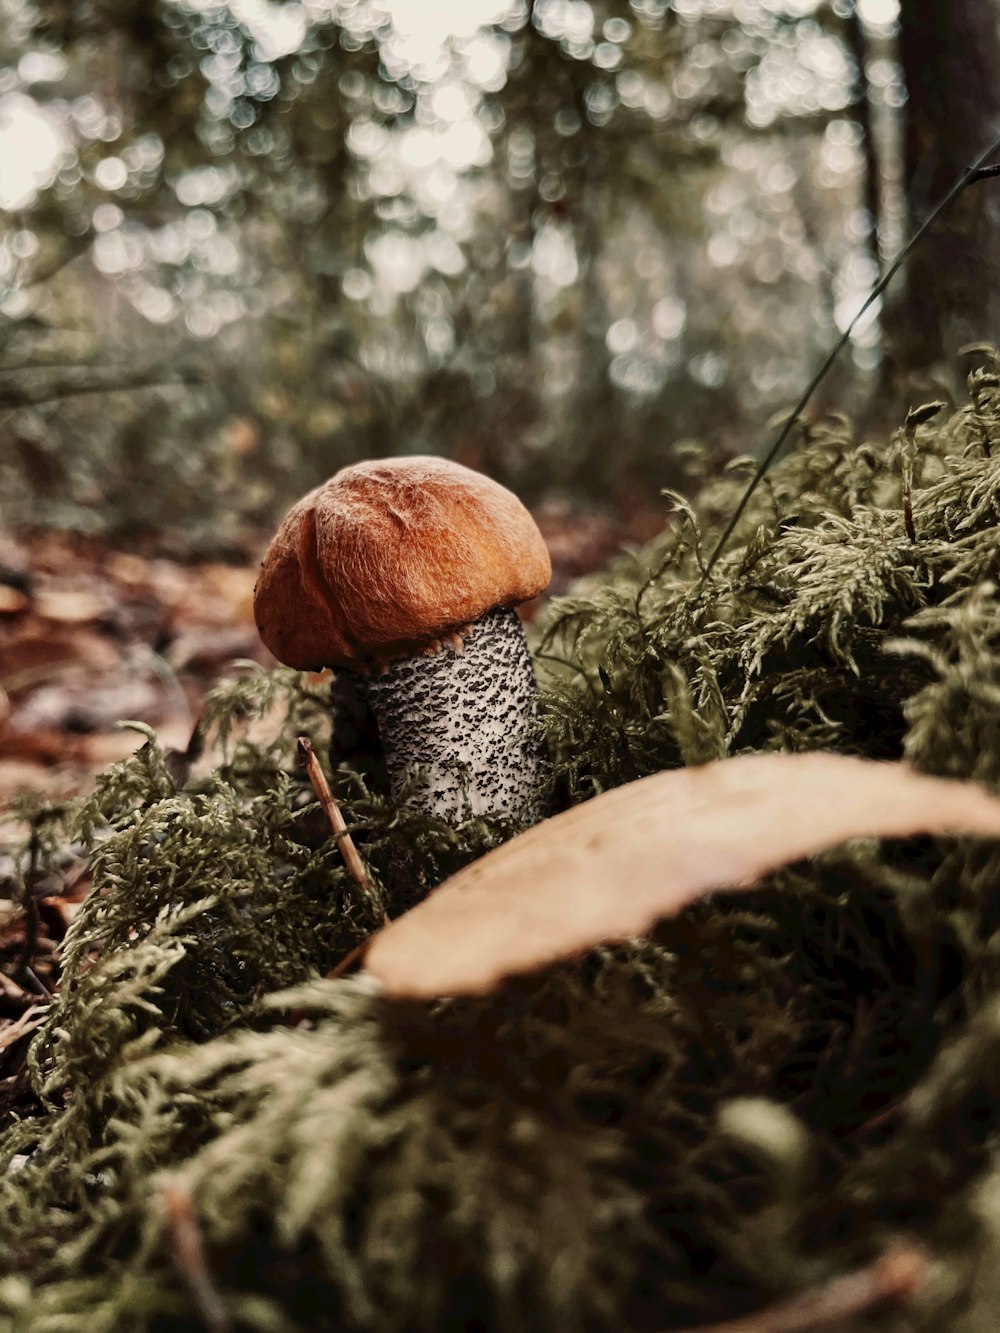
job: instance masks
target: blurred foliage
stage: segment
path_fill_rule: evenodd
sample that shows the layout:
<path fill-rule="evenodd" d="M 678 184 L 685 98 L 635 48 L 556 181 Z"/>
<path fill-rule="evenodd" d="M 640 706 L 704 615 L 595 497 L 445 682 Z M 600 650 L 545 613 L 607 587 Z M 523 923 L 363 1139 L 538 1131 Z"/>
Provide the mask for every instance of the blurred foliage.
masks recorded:
<path fill-rule="evenodd" d="M 866 21 L 845 1 L 549 0 L 423 5 L 396 0 L 80 2 L 76 0 L 1 0 L 0 205 L 8 211 L 0 258 L 0 492 L 7 522 L 141 530 L 179 528 L 196 547 L 237 542 L 338 465 L 361 456 L 431 450 L 483 468 L 533 497 L 558 491 L 628 509 L 638 494 L 677 481 L 674 442 L 695 433 L 731 450 L 743 422 L 764 418 L 800 387 L 816 355 L 865 292 L 873 271 L 871 218 L 865 213 L 869 102 L 880 98 L 888 115 L 900 89 L 888 54 L 894 9 L 875 0 Z M 856 372 L 877 367 L 878 329 L 870 326 L 854 345 Z M 858 32 L 882 64 L 863 89 L 856 60 Z M 126 388 L 91 394 L 119 376 Z"/>

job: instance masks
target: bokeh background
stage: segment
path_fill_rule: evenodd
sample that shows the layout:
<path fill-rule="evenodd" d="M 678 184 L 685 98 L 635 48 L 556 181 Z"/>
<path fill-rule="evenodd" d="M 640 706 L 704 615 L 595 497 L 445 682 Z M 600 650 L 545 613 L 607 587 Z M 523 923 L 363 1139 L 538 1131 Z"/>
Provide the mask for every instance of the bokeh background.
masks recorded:
<path fill-rule="evenodd" d="M 489 0 L 0 0 L 0 515 L 9 528 L 59 528 L 129 539 L 156 533 L 187 553 L 229 556 L 253 546 L 292 499 L 342 464 L 362 457 L 431 450 L 489 471 L 533 501 L 614 513 L 639 535 L 655 524 L 660 486 L 683 484 L 685 442 L 697 437 L 721 456 L 760 450 L 770 416 L 791 402 L 913 225 L 1000 127 L 1000 11 L 993 0 Z M 998 186 L 972 190 L 884 305 L 862 324 L 819 403 L 889 420 L 914 371 L 947 380 L 958 348 L 995 331 Z"/>

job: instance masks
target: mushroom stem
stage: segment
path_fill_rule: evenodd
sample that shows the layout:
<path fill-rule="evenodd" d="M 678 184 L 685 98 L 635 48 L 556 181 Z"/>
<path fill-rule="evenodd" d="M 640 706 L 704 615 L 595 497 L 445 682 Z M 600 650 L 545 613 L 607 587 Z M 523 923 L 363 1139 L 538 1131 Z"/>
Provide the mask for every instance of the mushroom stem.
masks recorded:
<path fill-rule="evenodd" d="M 394 795 L 416 776 L 420 779 L 408 798 L 409 806 L 447 819 L 480 814 L 507 813 L 535 824 L 547 814 L 542 795 L 542 745 L 535 680 L 523 629 L 514 611 L 500 608 L 482 615 L 465 635 L 461 651 L 447 638 L 438 653 L 413 656 L 391 662 L 381 674 L 365 679 L 365 688 L 378 724 Z"/>

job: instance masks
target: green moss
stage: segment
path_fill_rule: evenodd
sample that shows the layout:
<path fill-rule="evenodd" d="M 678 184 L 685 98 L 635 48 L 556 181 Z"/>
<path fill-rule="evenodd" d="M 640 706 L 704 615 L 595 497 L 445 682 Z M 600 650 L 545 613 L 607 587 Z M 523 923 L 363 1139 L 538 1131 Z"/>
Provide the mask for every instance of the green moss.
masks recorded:
<path fill-rule="evenodd" d="M 307 730 L 322 750 L 331 747 L 328 692 L 291 673 L 251 676 L 217 694 L 204 729 L 222 736 L 226 759 L 206 777 L 149 741 L 132 761 L 111 771 L 79 819 L 96 883 L 66 942 L 64 986 L 31 1052 L 37 1102 L 4 1131 L 1 1198 L 0 1327 L 34 1332 L 202 1329 L 208 1319 L 167 1202 L 172 1188 L 190 1199 L 212 1285 L 237 1330 L 668 1330 L 735 1316 L 871 1258 L 899 1233 L 918 1235 L 938 1258 L 935 1281 L 911 1312 L 885 1316 L 880 1327 L 975 1330 L 991 1308 L 988 1275 L 1000 1257 L 994 1155 L 1000 1087 L 1000 852 L 975 840 L 864 841 L 774 877 L 754 893 L 704 902 L 632 946 L 597 951 L 476 1001 L 389 1005 L 362 979 L 327 981 L 320 976 L 372 928 L 377 911 L 353 890 L 294 762 L 294 736 Z M 704 486 L 695 506 L 671 496 L 677 521 L 582 594 L 555 604 L 537 635 L 555 789 L 566 803 L 659 769 L 757 749 L 825 749 L 910 760 L 922 770 L 1000 783 L 1000 413 L 977 379 L 969 407 L 915 414 L 886 446 L 857 445 L 842 422 L 815 431 L 760 487 L 730 547 L 706 578 L 707 556 L 746 479 L 743 464 Z M 474 820 L 457 829 L 392 807 L 362 754 L 346 754 L 336 724 L 331 744 L 346 815 L 392 915 L 513 830 L 511 822 Z M 282 708 L 276 739 L 253 743 L 235 722 Z"/>

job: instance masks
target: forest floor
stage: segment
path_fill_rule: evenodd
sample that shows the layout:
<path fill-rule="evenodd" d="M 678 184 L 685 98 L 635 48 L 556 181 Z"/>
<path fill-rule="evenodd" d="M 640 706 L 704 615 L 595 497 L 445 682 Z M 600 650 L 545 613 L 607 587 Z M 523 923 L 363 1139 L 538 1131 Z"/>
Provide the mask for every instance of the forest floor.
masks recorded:
<path fill-rule="evenodd" d="M 0 541 L 0 812 L 24 790 L 58 801 L 88 793 L 97 774 L 110 763 L 125 758 L 143 742 L 143 735 L 119 726 L 124 719 L 140 721 L 154 728 L 165 746 L 184 748 L 199 716 L 203 695 L 243 660 L 271 666 L 275 661 L 259 641 L 251 609 L 259 552 L 248 552 L 246 564 L 188 563 L 62 534 L 39 533 Z M 573 579 L 603 565 L 634 534 L 632 524 L 596 514 L 551 508 L 536 515 L 553 557 L 552 595 L 565 591 Z"/>
<path fill-rule="evenodd" d="M 261 552 L 249 552 L 244 564 L 186 563 L 148 551 L 118 549 L 101 541 L 48 532 L 0 539 L 0 1108 L 9 1111 L 30 1096 L 25 1059 L 29 1039 L 59 986 L 61 943 L 92 882 L 87 860 L 70 846 L 56 871 L 36 871 L 15 848 L 37 824 L 27 817 L 38 801 L 59 803 L 89 794 L 100 771 L 134 752 L 145 740 L 140 731 L 120 726 L 127 719 L 155 728 L 162 746 L 184 750 L 198 721 L 205 693 L 245 661 L 271 667 L 275 661 L 258 639 L 251 602 Z M 606 564 L 625 542 L 649 535 L 630 521 L 552 508 L 536 514 L 553 558 L 552 594 L 565 592 L 573 580 Z M 522 608 L 529 619 L 540 601 Z"/>

